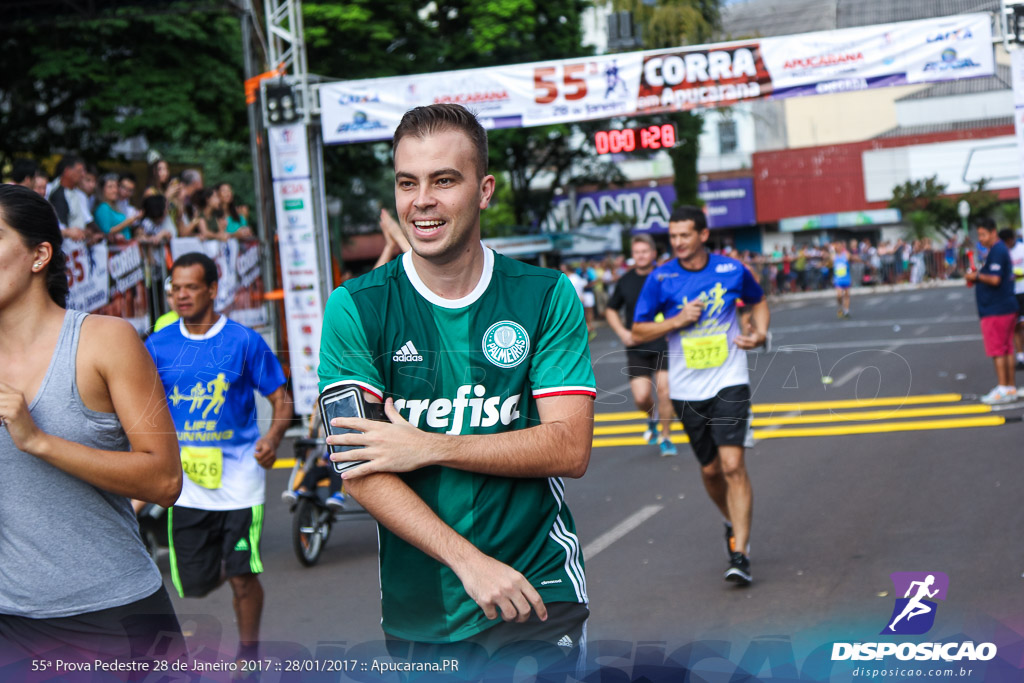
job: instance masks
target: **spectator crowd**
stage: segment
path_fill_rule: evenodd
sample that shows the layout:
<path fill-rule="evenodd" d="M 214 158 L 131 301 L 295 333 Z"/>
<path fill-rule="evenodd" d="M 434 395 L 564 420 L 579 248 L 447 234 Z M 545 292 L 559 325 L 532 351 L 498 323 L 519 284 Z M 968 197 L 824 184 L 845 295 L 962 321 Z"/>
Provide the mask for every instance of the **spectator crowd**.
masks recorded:
<path fill-rule="evenodd" d="M 140 188 L 136 176 L 129 172 L 102 172 L 76 155 L 68 154 L 61 158 L 51 179 L 42 166 L 29 159 L 17 159 L 13 165 L 9 182 L 30 188 L 46 198 L 54 206 L 64 238 L 94 244 L 105 240 L 113 245 L 134 241 L 144 244 L 161 245 L 176 237 L 196 237 L 206 240 L 248 239 L 254 237 L 247 207 L 236 202 L 232 186 L 225 181 L 206 187 L 201 171 L 188 168 L 175 177 L 171 174 L 168 162 L 161 158 L 154 158 L 149 165 L 145 185 Z"/>

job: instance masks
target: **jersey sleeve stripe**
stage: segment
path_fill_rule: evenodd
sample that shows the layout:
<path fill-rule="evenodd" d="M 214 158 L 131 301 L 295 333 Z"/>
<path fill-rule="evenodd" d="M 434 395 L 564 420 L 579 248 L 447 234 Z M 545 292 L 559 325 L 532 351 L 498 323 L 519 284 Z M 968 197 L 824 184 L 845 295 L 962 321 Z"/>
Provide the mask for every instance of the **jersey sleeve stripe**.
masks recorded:
<path fill-rule="evenodd" d="M 380 400 L 384 402 L 383 390 L 361 381 L 355 380 L 341 380 L 325 386 L 324 391 L 336 386 L 344 386 L 353 385 L 358 386 L 371 394 Z"/>
<path fill-rule="evenodd" d="M 557 387 L 538 389 L 532 390 L 532 397 L 537 398 L 564 395 L 587 395 L 592 397 L 596 397 L 596 389 L 591 387 L 581 386 L 566 386 L 564 387 Z"/>

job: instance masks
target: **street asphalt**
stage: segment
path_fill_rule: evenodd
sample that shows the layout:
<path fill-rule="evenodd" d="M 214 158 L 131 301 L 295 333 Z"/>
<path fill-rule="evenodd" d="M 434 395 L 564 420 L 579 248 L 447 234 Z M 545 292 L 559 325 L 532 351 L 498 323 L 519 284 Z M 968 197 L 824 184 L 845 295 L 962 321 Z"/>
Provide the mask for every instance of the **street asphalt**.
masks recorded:
<path fill-rule="evenodd" d="M 945 572 L 950 587 L 928 638 L 998 637 L 1019 671 L 1024 623 L 1024 557 L 1021 552 L 1023 403 L 992 409 L 976 400 L 996 383 L 991 361 L 984 357 L 972 291 L 961 286 L 858 294 L 851 319 L 837 319 L 832 298 L 795 298 L 772 303 L 772 349 L 749 355 L 757 445 L 746 454 L 755 497 L 751 555 L 754 584 L 743 590 L 721 580 L 726 564 L 720 516 L 703 491 L 697 463 L 681 438 L 678 457 L 662 458 L 655 447 L 644 445 L 622 367 L 625 355 L 614 335 L 604 326 L 590 346 L 599 390 L 595 442 L 587 475 L 567 482 L 567 496 L 584 549 L 592 614 L 588 627 L 593 661 L 623 671 L 635 681 L 644 660 L 661 664 L 667 652 L 693 652 L 701 642 L 715 653 L 692 665 L 701 680 L 728 680 L 740 667 L 751 675 L 796 679 L 815 666 L 813 653 L 834 641 L 875 641 L 888 622 L 895 601 L 892 572 Z M 292 516 L 279 498 L 289 471 L 281 467 L 269 472 L 263 544 L 265 603 L 262 628 L 265 656 L 311 658 L 381 656 L 376 526 L 366 517 L 336 525 L 317 566 L 301 567 L 292 550 Z M 172 598 L 193 649 L 232 657 L 237 640 L 229 589 L 225 586 L 202 600 Z M 818 680 L 854 680 L 846 661 L 818 676 Z M 762 662 L 759 647 L 776 653 Z M 339 680 L 334 674 L 300 680 Z M 165 557 L 160 563 L 171 591 Z M 278 457 L 291 456 L 286 442 Z"/>

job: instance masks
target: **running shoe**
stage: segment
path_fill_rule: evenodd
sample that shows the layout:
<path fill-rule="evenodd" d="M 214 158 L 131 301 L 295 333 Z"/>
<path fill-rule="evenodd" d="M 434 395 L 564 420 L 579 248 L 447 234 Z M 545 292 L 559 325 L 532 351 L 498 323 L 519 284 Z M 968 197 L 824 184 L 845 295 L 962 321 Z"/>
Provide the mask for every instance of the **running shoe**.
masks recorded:
<path fill-rule="evenodd" d="M 733 551 L 730 556 L 730 561 L 729 566 L 724 575 L 724 580 L 735 583 L 739 586 L 748 586 L 752 581 L 749 559 L 742 553 L 737 551 Z"/>
<path fill-rule="evenodd" d="M 658 434 L 657 436 L 658 424 L 654 421 L 649 421 L 646 429 L 643 435 L 644 440 L 650 445 L 654 445 L 658 443 Z"/>
<path fill-rule="evenodd" d="M 676 446 L 668 439 L 663 439 L 658 442 L 661 457 L 669 457 L 676 456 L 678 453 Z"/>
<path fill-rule="evenodd" d="M 336 492 L 327 498 L 326 504 L 329 509 L 337 511 L 343 509 L 346 499 L 344 495 L 340 492 Z"/>
<path fill-rule="evenodd" d="M 725 540 L 727 557 L 728 556 L 731 560 L 732 554 L 735 550 L 735 539 L 732 525 L 729 523 L 725 523 Z"/>
<path fill-rule="evenodd" d="M 1014 402 L 1017 398 L 1017 392 L 1015 388 L 1007 390 L 1002 387 L 997 386 L 988 393 L 980 398 L 981 402 L 990 405 Z"/>
<path fill-rule="evenodd" d="M 292 505 L 296 502 L 298 497 L 298 493 L 294 490 L 289 489 L 282 492 L 281 498 L 284 503 L 288 505 Z"/>

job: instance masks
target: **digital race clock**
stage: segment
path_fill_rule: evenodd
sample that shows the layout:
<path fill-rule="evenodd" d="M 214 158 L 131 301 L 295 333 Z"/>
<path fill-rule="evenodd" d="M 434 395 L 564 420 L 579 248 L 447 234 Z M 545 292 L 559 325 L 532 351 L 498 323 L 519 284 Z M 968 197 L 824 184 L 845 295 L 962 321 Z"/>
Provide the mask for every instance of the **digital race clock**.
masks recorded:
<path fill-rule="evenodd" d="M 598 154 L 630 152 L 640 149 L 654 150 L 673 147 L 676 142 L 676 130 L 674 124 L 664 124 L 662 125 L 653 125 L 641 128 L 630 128 L 599 131 L 595 133 L 594 143 Z"/>

